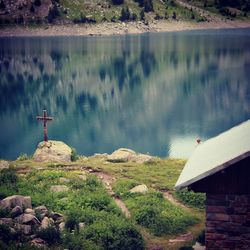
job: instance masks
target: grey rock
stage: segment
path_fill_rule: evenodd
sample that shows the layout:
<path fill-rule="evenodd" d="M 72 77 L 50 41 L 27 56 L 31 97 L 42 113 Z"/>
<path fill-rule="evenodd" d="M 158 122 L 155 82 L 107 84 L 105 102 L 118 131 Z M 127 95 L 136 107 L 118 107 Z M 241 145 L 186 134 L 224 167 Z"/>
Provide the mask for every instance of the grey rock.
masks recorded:
<path fill-rule="evenodd" d="M 24 234 L 26 235 L 30 235 L 32 233 L 32 229 L 31 225 L 28 225 L 16 224 L 15 227 L 16 230 L 20 231 Z"/>
<path fill-rule="evenodd" d="M 6 197 L 6 198 L 0 201 L 0 207 L 7 209 L 11 209 L 17 206 L 19 206 L 24 209 L 28 208 L 32 208 L 31 202 L 31 198 L 30 196 L 14 195 L 12 196 Z"/>
<path fill-rule="evenodd" d="M 17 206 L 12 209 L 10 214 L 12 218 L 16 217 L 22 214 L 23 213 L 23 209 L 19 206 Z"/>
<path fill-rule="evenodd" d="M 14 224 L 12 219 L 10 218 L 0 218 L 0 225 L 4 224 L 10 226 L 12 226 Z"/>
<path fill-rule="evenodd" d="M 40 215 L 43 214 L 48 215 L 48 208 L 47 210 L 46 206 L 42 205 L 43 206 L 39 206 L 34 209 L 35 213 Z"/>
<path fill-rule="evenodd" d="M 71 181 L 69 179 L 62 177 L 60 177 L 59 180 L 60 183 L 69 183 Z"/>
<path fill-rule="evenodd" d="M 65 222 L 61 222 L 59 225 L 59 229 L 61 233 L 65 228 Z"/>
<path fill-rule="evenodd" d="M 52 226 L 53 224 L 49 218 L 48 217 L 44 217 L 41 223 L 41 227 L 42 229 L 46 229 Z"/>
<path fill-rule="evenodd" d="M 130 190 L 130 193 L 146 193 L 148 190 L 147 186 L 144 184 L 140 185 L 139 185 L 135 187 Z"/>
<path fill-rule="evenodd" d="M 9 168 L 9 163 L 7 161 L 1 160 L 0 161 L 0 170 L 4 169 Z"/>
<path fill-rule="evenodd" d="M 43 239 L 39 238 L 35 238 L 31 241 L 31 245 L 36 247 L 39 248 L 45 248 L 47 245 L 45 241 Z"/>
<path fill-rule="evenodd" d="M 50 217 L 56 222 L 61 222 L 63 219 L 63 215 L 59 213 L 56 213 L 52 212 Z"/>
<path fill-rule="evenodd" d="M 65 185 L 54 185 L 50 187 L 50 190 L 53 192 L 65 192 L 69 191 L 69 187 L 68 187 Z"/>
<path fill-rule="evenodd" d="M 35 152 L 33 157 L 34 161 L 41 162 L 71 162 L 71 156 L 72 150 L 69 146 L 64 143 L 60 141 L 53 141 L 51 140 L 47 142 L 40 142 Z"/>
<path fill-rule="evenodd" d="M 29 208 L 28 208 L 26 209 L 25 209 L 24 213 L 26 214 L 30 214 L 35 215 L 35 211 L 33 209 Z"/>
<path fill-rule="evenodd" d="M 78 175 L 78 179 L 79 178 L 84 181 L 87 180 L 87 176 L 85 175 Z"/>
<path fill-rule="evenodd" d="M 84 228 L 85 227 L 85 223 L 81 222 L 79 224 L 79 228 L 80 230 Z"/>
<path fill-rule="evenodd" d="M 129 149 L 123 148 L 121 148 L 115 151 L 110 155 L 108 155 L 107 160 L 107 161 L 116 163 L 127 162 L 131 159 L 132 156 L 136 154 L 135 151 Z"/>
<path fill-rule="evenodd" d="M 23 214 L 15 218 L 16 221 L 21 224 L 35 225 L 39 225 L 40 223 L 39 221 L 34 215 L 30 214 Z"/>

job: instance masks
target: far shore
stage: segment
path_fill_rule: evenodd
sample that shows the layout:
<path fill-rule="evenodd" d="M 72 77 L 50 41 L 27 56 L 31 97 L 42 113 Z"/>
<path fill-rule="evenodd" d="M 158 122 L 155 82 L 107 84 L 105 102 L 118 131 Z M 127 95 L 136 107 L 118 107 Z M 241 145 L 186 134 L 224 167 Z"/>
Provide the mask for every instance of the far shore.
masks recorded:
<path fill-rule="evenodd" d="M 103 36 L 114 35 L 137 34 L 149 32 L 170 32 L 190 30 L 213 29 L 245 28 L 250 28 L 250 22 L 242 21 L 235 21 L 225 20 L 227 21 L 213 22 L 201 22 L 171 21 L 155 21 L 146 25 L 142 22 L 112 23 L 86 24 L 79 24 L 57 25 L 43 25 L 35 27 L 29 26 L 14 26 L 0 27 L 0 37 L 18 37 L 33 36 L 37 37 L 48 36 Z"/>

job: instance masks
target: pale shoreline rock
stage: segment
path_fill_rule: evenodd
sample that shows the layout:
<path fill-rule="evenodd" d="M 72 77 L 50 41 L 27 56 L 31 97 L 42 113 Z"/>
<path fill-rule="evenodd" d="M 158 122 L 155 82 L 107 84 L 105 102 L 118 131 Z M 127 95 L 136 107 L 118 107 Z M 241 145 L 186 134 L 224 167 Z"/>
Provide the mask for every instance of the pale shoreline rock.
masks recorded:
<path fill-rule="evenodd" d="M 41 162 L 71 162 L 71 159 L 72 149 L 62 141 L 56 141 L 50 140 L 47 142 L 40 142 L 34 154 L 33 159 L 34 161 Z"/>

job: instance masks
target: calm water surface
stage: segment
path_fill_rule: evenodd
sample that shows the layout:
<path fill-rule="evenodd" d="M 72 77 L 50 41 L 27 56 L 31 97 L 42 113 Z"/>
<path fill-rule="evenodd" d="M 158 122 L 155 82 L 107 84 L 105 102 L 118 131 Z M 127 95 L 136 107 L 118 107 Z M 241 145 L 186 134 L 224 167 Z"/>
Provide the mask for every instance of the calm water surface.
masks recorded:
<path fill-rule="evenodd" d="M 111 37 L 88 37 L 16 38 L 0 38 L 0 158 L 14 159 L 21 153 L 32 154 L 38 142 L 43 139 L 42 124 L 36 121 L 36 116 L 47 108 L 49 115 L 54 116 L 55 120 L 49 124 L 49 138 L 63 141 L 76 148 L 79 154 L 88 155 L 105 152 L 109 153 L 120 147 L 127 147 L 137 151 L 165 157 L 188 157 L 196 145 L 196 137 L 205 140 L 250 118 L 250 29 L 238 30 L 198 31 L 171 33 L 134 35 Z"/>

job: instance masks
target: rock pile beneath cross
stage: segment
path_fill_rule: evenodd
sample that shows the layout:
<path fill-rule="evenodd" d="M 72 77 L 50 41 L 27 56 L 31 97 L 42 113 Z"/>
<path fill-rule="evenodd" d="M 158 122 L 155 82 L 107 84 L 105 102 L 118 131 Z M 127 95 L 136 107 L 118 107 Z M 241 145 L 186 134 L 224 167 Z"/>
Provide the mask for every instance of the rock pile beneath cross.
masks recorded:
<path fill-rule="evenodd" d="M 65 225 L 63 215 L 53 212 L 49 211 L 44 205 L 36 207 L 32 210 L 31 200 L 31 196 L 14 195 L 6 198 L 0 201 L 0 209 L 6 212 L 6 216 L 0 218 L 0 225 L 3 225 L 8 228 L 12 234 L 18 233 L 33 245 L 37 247 L 43 247 L 47 246 L 47 242 L 43 239 L 38 236 L 44 230 L 50 228 L 54 228 L 55 230 L 62 231 Z"/>
<path fill-rule="evenodd" d="M 48 140 L 50 141 L 44 142 L 40 142 L 34 154 L 33 159 L 34 161 L 41 162 L 69 162 L 71 161 L 72 149 L 67 145 L 64 142 L 60 141 Z"/>

